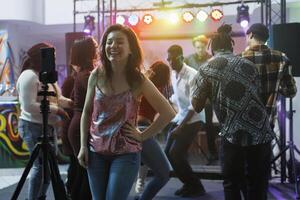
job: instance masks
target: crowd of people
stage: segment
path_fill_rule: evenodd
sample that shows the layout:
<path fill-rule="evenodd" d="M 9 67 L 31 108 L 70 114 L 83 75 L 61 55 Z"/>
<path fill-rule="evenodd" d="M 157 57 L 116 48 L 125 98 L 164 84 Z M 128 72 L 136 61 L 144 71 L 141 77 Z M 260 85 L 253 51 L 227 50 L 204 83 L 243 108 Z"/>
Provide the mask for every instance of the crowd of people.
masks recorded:
<path fill-rule="evenodd" d="M 226 200 L 236 200 L 245 199 L 266 200 L 272 152 L 271 143 L 275 136 L 273 131 L 276 99 L 278 94 L 288 97 L 295 97 L 297 90 L 295 81 L 292 75 L 290 62 L 284 53 L 270 49 L 265 44 L 269 37 L 269 30 L 262 24 L 254 24 L 248 29 L 246 37 L 248 46 L 240 55 L 233 55 L 234 42 L 231 36 L 232 29 L 230 25 L 225 24 L 219 27 L 216 33 L 209 38 L 204 35 L 198 36 L 191 40 L 196 52 L 185 58 L 182 46 L 174 44 L 170 46 L 166 52 L 168 64 L 160 60 L 155 62 L 144 71 L 142 50 L 138 38 L 132 29 L 126 26 L 115 24 L 105 30 L 100 45 L 90 36 L 73 42 L 70 57 L 70 75 L 66 78 L 61 91 L 57 84 L 49 84 L 49 89 L 58 95 L 50 98 L 49 134 L 55 137 L 54 126 L 63 119 L 63 151 L 70 159 L 66 185 L 66 189 L 70 199 L 117 200 L 126 200 L 135 181 L 138 200 L 152 200 L 169 181 L 171 169 L 183 185 L 173 193 L 181 197 L 194 197 L 206 195 L 206 191 L 201 181 L 194 172 L 187 158 L 188 151 L 199 131 L 206 131 L 209 163 L 220 158 L 223 178 L 224 194 Z M 40 98 L 36 95 L 41 86 L 38 77 L 41 66 L 40 49 L 53 46 L 46 43 L 38 43 L 28 50 L 22 67 L 22 72 L 17 83 L 21 111 L 19 123 L 19 133 L 27 145 L 31 154 L 42 133 L 42 120 L 40 114 Z M 28 200 L 45 199 L 50 179 L 43 176 L 42 154 L 34 163 L 29 185 Z M 218 155 L 216 148 L 217 133 L 212 121 L 214 112 L 219 122 L 221 145 Z M 164 150 L 154 137 L 162 131 L 166 133 L 166 143 Z M 154 175 L 145 183 L 149 167 Z M 55 139 L 50 143 L 56 148 Z M 206 51 L 211 48 L 211 55 Z"/>

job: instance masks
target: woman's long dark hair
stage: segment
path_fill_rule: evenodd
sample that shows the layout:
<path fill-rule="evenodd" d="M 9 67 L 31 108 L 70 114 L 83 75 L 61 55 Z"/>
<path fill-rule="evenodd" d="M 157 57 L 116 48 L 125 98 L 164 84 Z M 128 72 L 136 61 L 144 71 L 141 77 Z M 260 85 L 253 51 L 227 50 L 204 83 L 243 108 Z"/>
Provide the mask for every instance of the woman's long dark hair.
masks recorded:
<path fill-rule="evenodd" d="M 96 64 L 98 60 L 98 44 L 95 39 L 92 38 L 92 37 L 88 37 L 83 39 L 75 41 L 75 42 L 71 49 L 71 65 L 75 65 L 79 67 L 81 71 L 86 69 L 91 70 L 93 69 Z"/>
<path fill-rule="evenodd" d="M 234 41 L 231 36 L 232 28 L 230 25 L 226 24 L 224 24 L 217 29 L 217 33 L 213 35 L 210 42 L 212 53 L 214 54 L 215 51 L 222 50 L 226 51 L 228 50 L 232 52 L 233 50 Z"/>
<path fill-rule="evenodd" d="M 131 88 L 135 88 L 139 86 L 143 80 L 144 78 L 141 72 L 142 60 L 142 51 L 137 37 L 133 30 L 129 27 L 118 24 L 116 24 L 107 28 L 107 29 L 103 35 L 101 43 L 101 50 L 100 59 L 104 68 L 105 72 L 106 79 L 111 83 L 113 71 L 111 66 L 111 62 L 108 59 L 106 55 L 105 48 L 107 40 L 108 34 L 114 31 L 119 31 L 125 34 L 128 40 L 131 53 L 128 58 L 128 59 L 125 70 L 126 70 L 125 74 L 127 82 Z"/>
<path fill-rule="evenodd" d="M 161 61 L 157 61 L 152 64 L 147 72 L 148 77 L 153 83 L 156 87 L 164 87 L 169 85 L 170 83 L 170 70 L 168 65 Z"/>
<path fill-rule="evenodd" d="M 27 51 L 25 56 L 24 56 L 22 64 L 21 71 L 22 72 L 27 69 L 31 69 L 35 71 L 35 72 L 39 72 L 41 68 L 41 54 L 40 49 L 43 48 L 49 48 L 53 47 L 52 45 L 44 42 L 43 43 L 39 43 L 33 46 Z"/>

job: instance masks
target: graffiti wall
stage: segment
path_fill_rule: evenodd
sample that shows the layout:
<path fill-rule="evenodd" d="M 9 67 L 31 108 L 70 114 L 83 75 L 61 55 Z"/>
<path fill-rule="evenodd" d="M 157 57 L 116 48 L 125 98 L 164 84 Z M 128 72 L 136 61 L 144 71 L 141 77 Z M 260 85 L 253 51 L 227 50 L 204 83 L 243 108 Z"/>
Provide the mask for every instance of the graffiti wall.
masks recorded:
<path fill-rule="evenodd" d="M 13 54 L 8 42 L 8 35 L 6 31 L 0 31 L 0 168 L 7 167 L 20 167 L 25 165 L 29 157 L 29 153 L 25 144 L 20 137 L 18 133 L 17 127 L 18 123 L 18 118 L 20 111 L 17 100 L 16 95 L 15 86 L 14 59 Z"/>
<path fill-rule="evenodd" d="M 18 167 L 25 166 L 29 157 L 29 153 L 27 148 L 25 144 L 18 133 L 18 128 L 17 130 L 18 122 L 18 118 L 20 111 L 19 106 L 17 102 L 0 102 L 0 168 L 11 167 Z"/>

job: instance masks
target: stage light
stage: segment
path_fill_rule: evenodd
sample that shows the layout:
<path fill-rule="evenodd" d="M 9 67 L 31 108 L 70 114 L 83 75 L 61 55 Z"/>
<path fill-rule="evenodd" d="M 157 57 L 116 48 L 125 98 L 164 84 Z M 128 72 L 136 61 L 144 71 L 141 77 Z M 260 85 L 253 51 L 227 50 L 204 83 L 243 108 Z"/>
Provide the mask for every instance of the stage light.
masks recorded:
<path fill-rule="evenodd" d="M 154 20 L 152 15 L 148 14 L 147 14 L 143 16 L 143 22 L 148 25 L 152 23 L 153 21 Z"/>
<path fill-rule="evenodd" d="M 208 17 L 207 11 L 206 13 L 204 10 L 200 10 L 197 14 L 196 17 L 200 22 L 204 22 Z"/>
<path fill-rule="evenodd" d="M 119 24 L 124 25 L 126 20 L 124 16 L 122 15 L 118 15 L 116 19 L 116 23 Z"/>
<path fill-rule="evenodd" d="M 211 19 L 214 21 L 220 21 L 224 16 L 223 12 L 219 9 L 213 9 L 210 14 Z"/>
<path fill-rule="evenodd" d="M 246 20 L 242 20 L 240 23 L 241 27 L 245 28 L 248 27 L 249 22 Z"/>
<path fill-rule="evenodd" d="M 194 18 L 194 16 L 192 12 L 188 11 L 184 12 L 182 16 L 184 21 L 188 23 L 190 23 Z"/>
<path fill-rule="evenodd" d="M 134 26 L 138 24 L 139 20 L 139 16 L 134 14 L 132 15 L 130 15 L 128 19 L 129 24 L 132 26 Z"/>
<path fill-rule="evenodd" d="M 177 24 L 179 21 L 179 17 L 177 13 L 170 13 L 168 16 L 167 20 L 172 24 Z"/>
<path fill-rule="evenodd" d="M 244 28 L 248 27 L 249 21 L 250 21 L 249 12 L 249 6 L 242 4 L 242 5 L 237 7 L 237 22 L 241 24 L 240 25 Z"/>
<path fill-rule="evenodd" d="M 94 23 L 95 17 L 94 17 L 90 15 L 86 15 L 88 16 L 84 16 L 84 21 L 85 19 L 84 25 L 84 29 L 83 31 L 88 34 L 91 35 L 92 35 L 92 34 L 95 29 L 95 21 Z"/>

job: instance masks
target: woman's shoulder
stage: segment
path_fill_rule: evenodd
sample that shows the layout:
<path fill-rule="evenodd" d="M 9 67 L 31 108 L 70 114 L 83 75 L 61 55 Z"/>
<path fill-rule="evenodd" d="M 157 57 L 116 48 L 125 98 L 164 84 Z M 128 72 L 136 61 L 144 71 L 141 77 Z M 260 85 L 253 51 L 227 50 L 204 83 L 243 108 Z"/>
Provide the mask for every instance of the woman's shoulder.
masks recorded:
<path fill-rule="evenodd" d="M 20 74 L 24 76 L 24 75 L 31 76 L 37 76 L 37 75 L 34 71 L 30 69 L 27 69 L 25 70 Z"/>
<path fill-rule="evenodd" d="M 24 70 L 20 75 L 18 80 L 21 81 L 31 81 L 29 82 L 34 81 L 38 81 L 38 75 L 32 70 L 26 69 L 28 70 Z"/>
<path fill-rule="evenodd" d="M 94 78 L 101 78 L 105 77 L 105 71 L 103 67 L 101 66 L 99 66 L 95 68 L 91 71 L 90 75 Z"/>
<path fill-rule="evenodd" d="M 96 67 L 90 74 L 89 79 L 89 84 L 91 84 L 95 86 L 96 85 L 102 85 L 105 80 L 106 80 L 105 73 L 104 69 L 100 66 Z"/>
<path fill-rule="evenodd" d="M 149 84 L 153 84 L 146 76 L 142 75 L 142 78 L 140 82 L 135 84 L 132 89 L 132 92 L 133 90 L 136 95 L 137 93 L 137 96 L 140 96 L 140 93 L 141 95 L 146 88 L 146 91 L 149 86 Z"/>

